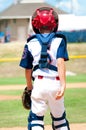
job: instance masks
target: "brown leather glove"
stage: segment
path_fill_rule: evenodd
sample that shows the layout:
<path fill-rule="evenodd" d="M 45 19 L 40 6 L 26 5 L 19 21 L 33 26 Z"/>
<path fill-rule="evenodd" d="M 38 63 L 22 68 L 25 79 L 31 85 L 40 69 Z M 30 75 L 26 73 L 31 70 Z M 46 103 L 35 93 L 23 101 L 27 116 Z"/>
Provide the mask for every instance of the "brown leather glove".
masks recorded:
<path fill-rule="evenodd" d="M 26 109 L 30 110 L 31 106 L 31 94 L 32 90 L 27 90 L 27 86 L 24 90 L 23 94 L 22 95 L 22 103 L 25 109 Z"/>

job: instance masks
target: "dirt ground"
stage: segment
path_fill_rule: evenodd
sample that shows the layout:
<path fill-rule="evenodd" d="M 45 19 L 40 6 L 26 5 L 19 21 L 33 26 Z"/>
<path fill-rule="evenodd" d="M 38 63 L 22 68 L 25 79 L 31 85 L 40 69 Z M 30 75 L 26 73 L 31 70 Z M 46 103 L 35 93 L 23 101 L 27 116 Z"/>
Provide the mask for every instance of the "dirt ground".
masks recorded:
<path fill-rule="evenodd" d="M 0 86 L 0 90 L 21 90 L 22 89 L 23 90 L 24 89 L 24 85 L 10 85 L 6 86 Z M 83 123 L 79 124 L 70 124 L 70 129 L 73 130 L 86 130 L 86 123 Z M 86 88 L 86 83 L 72 83 L 70 84 L 71 83 L 67 84 L 67 88 Z M 0 100 L 8 100 L 21 99 L 21 96 L 14 96 L 0 95 Z M 27 127 L 14 127 L 12 128 L 0 128 L 0 130 L 27 130 Z M 50 125 L 46 125 L 45 128 L 45 130 L 52 130 L 51 126 Z"/>
<path fill-rule="evenodd" d="M 70 130 L 86 130 L 86 124 L 70 124 Z M 27 127 L 14 127 L 12 128 L 0 128 L 0 130 L 27 130 Z M 45 130 L 52 130 L 52 129 L 50 125 L 46 125 L 45 128 Z"/>
<path fill-rule="evenodd" d="M 3 86 L 4 85 L 0 86 L 0 90 L 23 90 L 24 89 L 24 85 L 9 85 L 5 86 L 7 85 Z M 86 88 L 86 83 L 67 83 L 67 88 Z M 21 99 L 21 95 L 19 96 L 13 96 L 9 95 L 11 96 L 7 95 L 0 95 L 0 100 L 10 100 Z"/>

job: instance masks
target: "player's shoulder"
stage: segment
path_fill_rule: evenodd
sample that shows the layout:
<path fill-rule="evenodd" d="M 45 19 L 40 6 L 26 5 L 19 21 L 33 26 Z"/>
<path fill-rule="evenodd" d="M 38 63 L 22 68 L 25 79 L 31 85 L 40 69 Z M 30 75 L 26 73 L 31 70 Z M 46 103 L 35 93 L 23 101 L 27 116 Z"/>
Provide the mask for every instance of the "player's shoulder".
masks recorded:
<path fill-rule="evenodd" d="M 60 45 L 65 44 L 66 44 L 66 39 L 64 35 L 57 32 L 57 34 L 56 32 L 52 40 L 52 44 L 51 44 L 53 48 L 58 48 Z"/>
<path fill-rule="evenodd" d="M 27 39 L 27 43 L 33 42 L 37 41 L 36 35 L 32 35 L 28 38 Z"/>
<path fill-rule="evenodd" d="M 66 42 L 67 42 L 66 37 L 65 35 L 60 32 L 56 32 L 55 35 L 57 38 L 61 38 L 62 39 Z"/>
<path fill-rule="evenodd" d="M 36 35 L 31 35 L 33 36 L 30 36 L 27 40 L 26 46 L 27 44 L 29 51 L 31 48 L 31 50 L 35 48 L 35 50 L 37 46 L 39 48 L 40 45 L 38 39 L 37 40 Z"/>

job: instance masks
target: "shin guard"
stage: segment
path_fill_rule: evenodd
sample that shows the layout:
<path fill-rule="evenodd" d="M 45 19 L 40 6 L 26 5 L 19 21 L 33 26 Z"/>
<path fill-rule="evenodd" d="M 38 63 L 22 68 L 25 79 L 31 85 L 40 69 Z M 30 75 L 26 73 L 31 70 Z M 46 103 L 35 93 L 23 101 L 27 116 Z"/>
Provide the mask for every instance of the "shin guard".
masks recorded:
<path fill-rule="evenodd" d="M 66 127 L 67 130 L 70 130 L 68 121 L 66 119 L 66 113 L 64 112 L 62 116 L 62 117 L 57 118 L 53 117 L 52 113 L 51 115 L 52 121 L 52 126 L 53 130 L 57 130 L 61 128 L 62 127 Z"/>
<path fill-rule="evenodd" d="M 44 116 L 38 116 L 31 111 L 30 112 L 28 119 L 28 130 L 32 130 L 32 127 L 37 127 L 35 126 L 39 127 L 38 126 L 43 128 L 44 130 L 44 121 L 43 123 Z"/>

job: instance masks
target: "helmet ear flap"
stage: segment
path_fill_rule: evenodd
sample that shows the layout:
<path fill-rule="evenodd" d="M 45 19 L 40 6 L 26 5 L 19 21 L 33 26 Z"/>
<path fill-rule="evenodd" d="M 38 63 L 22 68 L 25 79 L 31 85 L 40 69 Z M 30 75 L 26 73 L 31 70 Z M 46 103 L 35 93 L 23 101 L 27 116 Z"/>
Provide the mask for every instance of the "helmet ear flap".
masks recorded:
<path fill-rule="evenodd" d="M 32 25 L 33 31 L 37 34 L 39 34 L 40 33 L 39 29 L 37 29 L 33 26 Z"/>
<path fill-rule="evenodd" d="M 56 32 L 58 28 L 58 26 L 57 24 L 53 31 L 54 32 Z"/>

